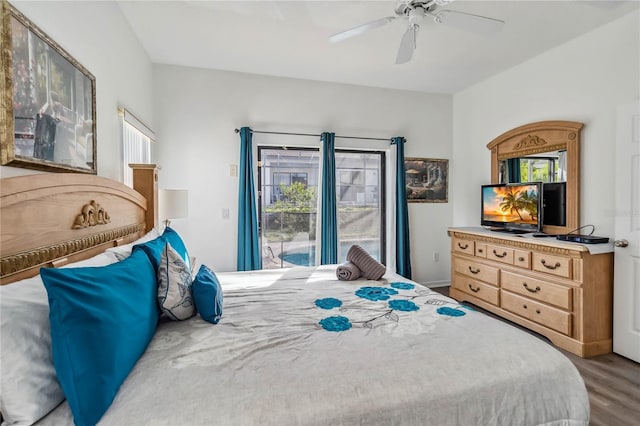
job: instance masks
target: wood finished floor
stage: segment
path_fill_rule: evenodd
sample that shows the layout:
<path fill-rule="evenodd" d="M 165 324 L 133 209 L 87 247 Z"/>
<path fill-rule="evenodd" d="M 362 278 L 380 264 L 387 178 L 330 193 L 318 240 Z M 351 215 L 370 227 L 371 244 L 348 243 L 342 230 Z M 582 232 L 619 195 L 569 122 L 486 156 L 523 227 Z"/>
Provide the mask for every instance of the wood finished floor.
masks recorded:
<path fill-rule="evenodd" d="M 595 426 L 631 426 L 640 425 L 640 364 L 613 353 L 585 359 L 558 348 L 564 354 L 572 361 L 582 376 L 588 392 L 591 410 L 590 425 Z M 448 296 L 449 287 L 439 287 L 431 289 Z M 477 310 L 506 322 L 510 322 L 477 307 Z M 529 332 L 536 334 L 515 324 L 511 324 Z M 545 340 L 543 336 L 538 336 Z"/>

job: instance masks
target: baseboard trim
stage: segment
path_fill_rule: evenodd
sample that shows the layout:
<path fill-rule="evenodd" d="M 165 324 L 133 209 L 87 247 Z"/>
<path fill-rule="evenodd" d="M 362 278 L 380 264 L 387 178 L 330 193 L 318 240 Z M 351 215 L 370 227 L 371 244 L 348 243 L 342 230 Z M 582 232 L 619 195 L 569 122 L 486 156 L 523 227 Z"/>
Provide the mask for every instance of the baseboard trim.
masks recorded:
<path fill-rule="evenodd" d="M 429 288 L 443 287 L 450 286 L 451 284 L 452 283 L 448 280 L 438 280 L 440 281 L 420 282 L 418 283 L 422 285 Z"/>

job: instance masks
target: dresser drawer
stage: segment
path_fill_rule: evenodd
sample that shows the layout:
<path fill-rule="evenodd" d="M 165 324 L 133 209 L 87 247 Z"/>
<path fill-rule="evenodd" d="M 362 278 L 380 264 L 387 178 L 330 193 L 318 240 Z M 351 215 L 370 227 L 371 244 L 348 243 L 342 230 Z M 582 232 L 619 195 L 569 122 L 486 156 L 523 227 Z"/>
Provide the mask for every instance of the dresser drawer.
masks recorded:
<path fill-rule="evenodd" d="M 486 258 L 487 256 L 487 249 L 486 251 L 487 245 L 485 244 L 476 242 L 475 247 L 475 256 L 477 257 Z"/>
<path fill-rule="evenodd" d="M 454 268 L 455 272 L 459 273 L 490 284 L 497 286 L 498 283 L 499 269 L 494 267 L 487 266 L 470 260 L 455 258 L 454 260 Z"/>
<path fill-rule="evenodd" d="M 497 306 L 499 298 L 499 292 L 498 288 L 481 282 L 460 274 L 456 274 L 453 281 L 453 286 L 463 292 Z"/>
<path fill-rule="evenodd" d="M 533 253 L 533 269 L 537 271 L 543 272 L 567 278 L 571 278 L 571 259 L 559 256 L 556 256 L 543 253 Z"/>
<path fill-rule="evenodd" d="M 488 259 L 508 264 L 513 264 L 514 258 L 514 250 L 510 248 L 506 248 L 504 247 L 491 245 L 487 244 L 487 259 Z"/>
<path fill-rule="evenodd" d="M 452 247 L 455 252 L 463 253 L 468 254 L 473 256 L 475 252 L 475 246 L 474 241 L 465 240 L 454 238 L 452 242 Z"/>
<path fill-rule="evenodd" d="M 526 269 L 531 269 L 531 252 L 522 250 L 517 250 L 517 248 L 514 252 L 514 260 L 513 265 Z"/>
<path fill-rule="evenodd" d="M 571 310 L 572 304 L 572 289 L 569 287 L 562 286 L 505 271 L 501 271 L 501 288 L 520 294 L 532 299 L 554 305 L 567 310 Z"/>
<path fill-rule="evenodd" d="M 566 335 L 570 335 L 571 331 L 571 314 L 566 312 L 505 291 L 501 291 L 501 307 L 506 310 L 557 331 Z"/>

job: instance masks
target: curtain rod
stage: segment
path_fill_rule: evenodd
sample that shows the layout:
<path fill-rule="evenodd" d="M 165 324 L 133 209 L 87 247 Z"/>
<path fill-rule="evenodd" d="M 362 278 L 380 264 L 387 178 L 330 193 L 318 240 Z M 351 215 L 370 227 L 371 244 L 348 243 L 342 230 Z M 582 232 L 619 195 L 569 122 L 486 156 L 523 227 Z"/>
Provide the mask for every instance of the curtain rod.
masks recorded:
<path fill-rule="evenodd" d="M 257 131 L 251 130 L 252 133 L 272 134 L 285 135 L 309 136 L 319 137 L 322 135 L 318 134 L 298 133 L 283 132 L 261 131 Z M 336 135 L 335 138 L 350 139 L 370 140 L 385 141 L 392 141 L 392 138 L 382 138 L 362 137 L 346 136 L 342 136 Z M 235 134 L 241 131 L 238 128 L 234 129 Z"/>

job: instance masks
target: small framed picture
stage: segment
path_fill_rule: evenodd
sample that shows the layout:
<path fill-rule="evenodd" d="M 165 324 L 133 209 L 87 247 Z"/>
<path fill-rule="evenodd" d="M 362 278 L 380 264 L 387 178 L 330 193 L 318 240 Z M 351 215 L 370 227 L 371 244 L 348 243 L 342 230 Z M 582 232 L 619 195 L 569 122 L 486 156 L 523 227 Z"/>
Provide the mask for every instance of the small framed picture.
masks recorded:
<path fill-rule="evenodd" d="M 405 158 L 405 171 L 407 202 L 435 203 L 444 203 L 448 202 L 448 159 L 412 158 Z"/>

